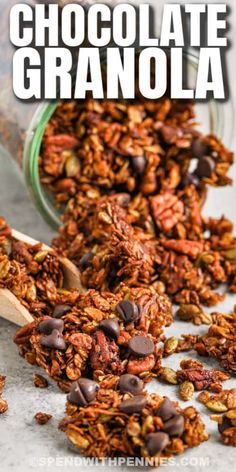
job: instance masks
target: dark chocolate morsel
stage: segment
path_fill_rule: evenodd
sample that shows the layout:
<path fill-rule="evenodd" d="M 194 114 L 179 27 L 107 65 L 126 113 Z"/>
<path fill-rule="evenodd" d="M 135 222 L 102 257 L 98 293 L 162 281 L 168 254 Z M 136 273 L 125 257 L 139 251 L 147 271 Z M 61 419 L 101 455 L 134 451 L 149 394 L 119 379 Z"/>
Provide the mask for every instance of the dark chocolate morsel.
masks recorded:
<path fill-rule="evenodd" d="M 222 435 L 224 431 L 229 428 L 233 426 L 232 425 L 231 420 L 224 415 L 222 417 L 222 421 L 221 425 L 219 422 L 218 426 L 218 430 Z"/>
<path fill-rule="evenodd" d="M 129 414 L 137 413 L 141 413 L 147 402 L 147 398 L 146 397 L 142 395 L 138 395 L 126 400 L 124 400 L 120 403 L 119 407 L 122 412 Z"/>
<path fill-rule="evenodd" d="M 208 147 L 206 143 L 205 144 L 201 137 L 196 137 L 198 138 L 193 139 L 192 146 L 192 150 L 193 156 L 197 158 L 201 158 L 202 157 L 208 153 Z"/>
<path fill-rule="evenodd" d="M 199 187 L 200 181 L 198 177 L 195 173 L 188 173 L 183 177 L 182 182 L 182 187 L 185 187 L 189 185 L 194 185 L 196 188 Z"/>
<path fill-rule="evenodd" d="M 174 144 L 179 137 L 180 139 L 183 135 L 183 133 L 182 129 L 175 126 L 163 125 L 160 129 L 160 131 L 164 140 L 167 144 Z"/>
<path fill-rule="evenodd" d="M 113 339 L 117 340 L 120 334 L 120 329 L 119 324 L 117 318 L 112 318 L 108 319 L 101 321 L 98 327 L 100 329 L 108 336 Z"/>
<path fill-rule="evenodd" d="M 87 269 L 90 265 L 93 258 L 94 258 L 94 254 L 91 252 L 86 252 L 81 258 L 79 262 L 79 268 L 83 271 Z"/>
<path fill-rule="evenodd" d="M 86 406 L 88 403 L 82 392 L 80 387 L 78 381 L 72 383 L 70 391 L 68 395 L 67 396 L 67 400 L 70 402 L 79 406 Z"/>
<path fill-rule="evenodd" d="M 169 442 L 169 435 L 163 432 L 157 432 L 155 433 L 149 433 L 146 439 L 146 447 L 150 456 L 154 456 L 158 453 L 162 452 Z"/>
<path fill-rule="evenodd" d="M 68 401 L 75 404 L 79 406 L 85 406 L 93 401 L 96 397 L 96 395 L 99 389 L 99 384 L 92 380 L 82 377 L 80 379 L 72 384 L 71 389 L 67 397 Z"/>
<path fill-rule="evenodd" d="M 125 323 L 130 323 L 128 322 L 136 321 L 140 318 L 141 314 L 141 310 L 139 305 L 138 305 L 132 301 L 124 300 L 122 300 L 117 304 L 116 309 L 118 313 L 121 317 Z"/>
<path fill-rule="evenodd" d="M 99 389 L 99 384 L 96 382 L 87 378 L 83 377 L 81 377 L 78 381 L 78 383 L 85 398 L 88 403 L 92 402 L 96 397 L 96 395 Z"/>
<path fill-rule="evenodd" d="M 162 402 L 158 409 L 155 411 L 155 415 L 158 416 L 160 416 L 163 421 L 167 421 L 168 420 L 174 416 L 177 415 L 177 412 L 172 403 L 168 398 L 165 398 Z"/>
<path fill-rule="evenodd" d="M 180 436 L 183 434 L 184 430 L 184 417 L 181 415 L 177 414 L 177 415 L 173 417 L 169 420 L 164 423 L 163 431 L 167 433 L 171 436 Z"/>
<path fill-rule="evenodd" d="M 215 168 L 215 163 L 213 159 L 209 156 L 203 156 L 203 157 L 199 159 L 197 167 L 195 171 L 195 173 L 198 177 L 203 178 L 205 177 L 210 178 Z"/>
<path fill-rule="evenodd" d="M 63 320 L 54 318 L 49 318 L 51 319 L 46 319 L 40 322 L 38 326 L 38 329 L 40 333 L 45 334 L 51 334 L 54 329 L 55 329 L 62 333 L 62 332 L 64 328 L 64 324 Z"/>
<path fill-rule="evenodd" d="M 155 347 L 153 341 L 147 337 L 142 335 L 138 335 L 136 336 L 135 336 L 129 340 L 128 345 L 130 352 L 136 357 L 145 357 L 151 355 L 154 351 Z"/>
<path fill-rule="evenodd" d="M 140 175 L 144 173 L 146 167 L 147 161 L 145 156 L 136 156 L 132 157 L 132 165 L 135 172 Z"/>
<path fill-rule="evenodd" d="M 71 311 L 72 307 L 70 305 L 66 304 L 58 304 L 60 305 L 56 305 L 53 312 L 53 317 L 56 318 L 60 318 L 66 314 Z"/>
<path fill-rule="evenodd" d="M 128 392 L 134 394 L 132 395 L 137 395 L 141 393 L 144 385 L 142 380 L 138 377 L 134 375 L 130 374 L 122 374 L 120 378 L 118 385 L 119 390 L 123 393 Z"/>
<path fill-rule="evenodd" d="M 66 344 L 60 332 L 56 329 L 54 329 L 51 334 L 50 334 L 46 336 L 42 336 L 40 340 L 40 344 L 44 347 L 46 347 L 52 349 L 60 350 L 61 351 L 65 351 L 66 349 Z"/>

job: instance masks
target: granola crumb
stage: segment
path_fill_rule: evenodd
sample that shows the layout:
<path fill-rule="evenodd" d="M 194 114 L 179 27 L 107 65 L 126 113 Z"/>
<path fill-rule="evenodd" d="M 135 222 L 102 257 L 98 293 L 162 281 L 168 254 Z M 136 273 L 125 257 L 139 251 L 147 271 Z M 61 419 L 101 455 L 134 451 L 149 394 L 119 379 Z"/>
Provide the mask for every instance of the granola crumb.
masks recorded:
<path fill-rule="evenodd" d="M 8 405 L 7 401 L 0 397 L 0 414 L 1 414 L 5 413 L 8 409 Z"/>
<path fill-rule="evenodd" d="M 5 386 L 6 380 L 6 376 L 0 375 L 0 395 L 1 395 Z"/>
<path fill-rule="evenodd" d="M 37 412 L 39 413 L 36 413 L 34 417 L 37 423 L 41 425 L 43 425 L 47 423 L 48 423 L 48 422 L 52 417 L 52 415 L 45 413 L 41 412 Z"/>
<path fill-rule="evenodd" d="M 34 374 L 34 384 L 36 388 L 47 388 L 48 386 L 48 382 L 46 378 L 39 374 Z"/>

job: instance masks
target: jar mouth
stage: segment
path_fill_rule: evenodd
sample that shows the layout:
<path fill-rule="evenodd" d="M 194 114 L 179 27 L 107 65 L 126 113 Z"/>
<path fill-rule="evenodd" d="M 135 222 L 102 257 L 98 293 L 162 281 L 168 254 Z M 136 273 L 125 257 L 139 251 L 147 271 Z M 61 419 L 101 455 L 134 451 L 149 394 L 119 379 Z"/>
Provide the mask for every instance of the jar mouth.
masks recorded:
<path fill-rule="evenodd" d="M 37 208 L 43 217 L 52 228 L 57 229 L 61 224 L 60 212 L 55 206 L 52 195 L 46 190 L 40 181 L 39 168 L 39 157 L 41 145 L 46 126 L 59 104 L 59 100 L 50 101 L 42 103 L 37 109 L 34 115 L 29 128 L 26 134 L 23 156 L 23 169 L 28 189 Z M 234 126 L 234 116 L 232 103 L 230 100 L 226 101 L 215 101 L 213 99 L 207 102 L 200 102 L 196 101 L 195 106 L 197 119 L 200 129 L 207 134 L 212 133 L 222 140 L 225 145 L 229 147 L 232 142 Z M 191 50 L 185 54 L 188 64 L 191 68 L 190 72 L 196 75 L 198 63 L 198 57 L 197 52 Z M 208 130 L 203 129 L 206 118 L 206 111 L 208 111 Z M 226 114 L 227 116 L 227 127 L 226 124 Z"/>

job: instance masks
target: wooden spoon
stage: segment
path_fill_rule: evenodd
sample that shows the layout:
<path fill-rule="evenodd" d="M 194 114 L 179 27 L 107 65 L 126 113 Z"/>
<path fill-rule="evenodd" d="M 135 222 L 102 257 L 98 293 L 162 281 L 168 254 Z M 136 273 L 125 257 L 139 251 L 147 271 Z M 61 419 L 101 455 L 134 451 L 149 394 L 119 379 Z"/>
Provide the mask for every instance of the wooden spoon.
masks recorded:
<path fill-rule="evenodd" d="M 33 317 L 28 310 L 24 307 L 13 293 L 9 290 L 5 288 L 0 288 L 0 295 L 1 317 L 2 317 L 20 326 L 22 326 L 30 322 L 34 321 Z M 80 273 L 77 267 L 68 259 L 59 255 L 58 257 L 64 278 L 64 287 L 69 289 L 70 288 L 78 289 L 80 292 L 84 292 L 84 288 L 82 287 Z M 34 245 L 39 244 L 39 241 L 35 240 L 27 235 L 13 229 L 11 236 L 15 240 L 23 242 L 30 245 Z M 42 244 L 42 250 L 45 250 L 53 252 L 53 249 L 45 244 Z"/>

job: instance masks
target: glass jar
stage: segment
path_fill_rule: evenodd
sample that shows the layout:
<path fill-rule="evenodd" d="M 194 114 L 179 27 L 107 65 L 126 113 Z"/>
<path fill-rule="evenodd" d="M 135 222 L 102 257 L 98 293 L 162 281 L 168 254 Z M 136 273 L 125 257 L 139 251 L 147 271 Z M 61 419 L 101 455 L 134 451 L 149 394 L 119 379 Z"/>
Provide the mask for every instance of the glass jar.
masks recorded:
<path fill-rule="evenodd" d="M 44 103 L 39 106 L 33 117 L 26 135 L 24 146 L 23 168 L 27 186 L 34 201 L 37 207 L 48 223 L 54 227 L 58 227 L 60 223 L 60 215 L 59 210 L 54 207 L 52 197 L 41 184 L 39 177 L 38 158 L 42 139 L 46 125 L 53 114 L 57 106 L 57 101 L 49 103 Z M 195 104 L 196 117 L 199 124 L 199 130 L 206 134 L 212 133 L 218 136 L 228 148 L 230 147 L 233 135 L 234 123 L 233 107 L 230 101 L 220 102 L 212 100 L 206 102 L 200 101 Z M 187 59 L 189 86 L 193 88 L 196 79 L 198 56 L 192 51 L 186 54 Z M 227 115 L 227 126 L 225 126 L 226 120 Z"/>
<path fill-rule="evenodd" d="M 18 1 L 14 0 L 1 0 L 1 4 L 0 27 L 2 32 L 1 37 L 1 49 L 5 51 L 0 60 L 0 143 L 19 164 L 23 170 L 27 186 L 34 201 L 36 206 L 39 210 L 47 222 L 53 227 L 57 227 L 60 223 L 60 217 L 59 210 L 55 208 L 52 198 L 41 184 L 39 177 L 38 158 L 42 139 L 46 125 L 57 107 L 57 101 L 39 103 L 24 103 L 16 99 L 12 91 L 11 74 L 12 57 L 14 50 L 9 41 L 9 37 L 6 27 L 8 20 L 10 8 Z M 207 102 L 196 102 L 196 114 L 199 125 L 199 129 L 204 133 L 214 133 L 223 141 L 226 146 L 230 147 L 233 130 L 233 109 L 230 101 L 223 102 L 211 100 Z M 198 58 L 195 52 L 191 50 L 186 55 L 189 86 L 194 88 L 196 79 Z M 66 4 L 66 0 L 54 0 L 61 5 Z M 32 0 L 28 3 L 32 5 L 40 1 L 38 0 Z M 93 3 L 91 1 L 83 1 L 83 4 Z M 47 0 L 41 0 L 41 2 L 47 3 Z M 227 127 L 225 126 L 226 120 L 227 115 Z"/>

